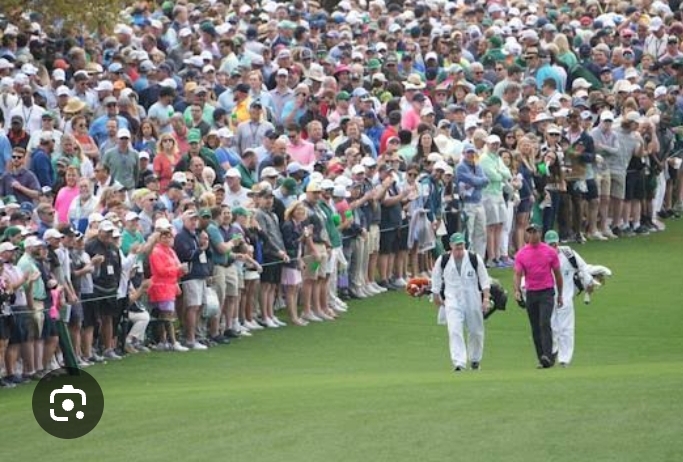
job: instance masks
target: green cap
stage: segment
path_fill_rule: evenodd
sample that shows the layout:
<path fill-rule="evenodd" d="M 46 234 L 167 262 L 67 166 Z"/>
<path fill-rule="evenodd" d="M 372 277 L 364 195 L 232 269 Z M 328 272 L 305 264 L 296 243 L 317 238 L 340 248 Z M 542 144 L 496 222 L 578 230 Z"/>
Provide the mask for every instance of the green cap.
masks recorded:
<path fill-rule="evenodd" d="M 381 66 L 381 64 L 379 60 L 375 58 L 373 58 L 368 61 L 367 66 L 370 69 L 379 69 Z"/>
<path fill-rule="evenodd" d="M 292 178 L 286 178 L 283 182 L 281 186 L 291 192 L 294 193 L 297 187 L 297 185 L 296 181 Z"/>
<path fill-rule="evenodd" d="M 487 106 L 502 105 L 502 102 L 500 98 L 496 96 L 491 96 L 486 100 L 486 104 Z"/>
<path fill-rule="evenodd" d="M 544 239 L 545 243 L 550 244 L 554 244 L 559 242 L 559 237 L 558 233 L 554 230 L 548 230 L 545 234 Z"/>
<path fill-rule="evenodd" d="M 479 95 L 481 93 L 488 91 L 492 90 L 491 89 L 489 85 L 484 83 L 479 83 L 481 84 L 476 85 L 475 90 L 475 94 Z"/>
<path fill-rule="evenodd" d="M 197 129 L 191 129 L 188 134 L 187 137 L 188 143 L 197 143 L 201 141 L 201 132 Z"/>
<path fill-rule="evenodd" d="M 350 100 L 351 96 L 348 92 L 344 91 L 342 91 L 338 93 L 336 97 L 337 100 L 348 101 Z"/>
<path fill-rule="evenodd" d="M 465 238 L 463 233 L 456 232 L 450 236 L 449 242 L 452 244 L 465 244 Z"/>
<path fill-rule="evenodd" d="M 202 208 L 204 209 L 199 210 L 198 214 L 200 218 L 211 218 L 212 216 L 211 210 L 207 208 Z"/>
<path fill-rule="evenodd" d="M 51 111 L 46 111 L 42 114 L 42 118 L 49 118 L 54 120 L 56 117 L 55 113 Z"/>
<path fill-rule="evenodd" d="M 249 216 L 249 213 L 245 208 L 241 207 L 237 207 L 233 209 L 232 208 L 232 212 L 233 216 L 245 216 L 245 217 Z"/>
<path fill-rule="evenodd" d="M 499 36 L 494 36 L 496 35 L 489 37 L 488 41 L 492 47 L 497 48 L 501 48 L 503 45 L 503 39 Z"/>
<path fill-rule="evenodd" d="M 14 237 L 17 235 L 21 234 L 22 230 L 19 227 L 15 226 L 11 226 L 7 228 L 2 236 L 2 241 L 5 241 Z"/>

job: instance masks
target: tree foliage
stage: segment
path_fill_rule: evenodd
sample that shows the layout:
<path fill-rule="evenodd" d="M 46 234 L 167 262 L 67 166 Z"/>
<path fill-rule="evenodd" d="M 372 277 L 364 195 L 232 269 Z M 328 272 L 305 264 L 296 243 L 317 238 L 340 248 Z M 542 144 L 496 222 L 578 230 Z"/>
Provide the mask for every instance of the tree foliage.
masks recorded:
<path fill-rule="evenodd" d="M 132 2 L 125 0 L 87 0 L 83 1 L 73 0 L 0 0 L 0 8 L 12 21 L 21 22 L 21 15 L 30 12 L 40 15 L 40 24 L 45 29 L 55 26 L 65 26 L 71 29 L 75 28 L 79 33 L 86 33 L 110 28 L 116 23 L 120 21 L 120 13 Z"/>

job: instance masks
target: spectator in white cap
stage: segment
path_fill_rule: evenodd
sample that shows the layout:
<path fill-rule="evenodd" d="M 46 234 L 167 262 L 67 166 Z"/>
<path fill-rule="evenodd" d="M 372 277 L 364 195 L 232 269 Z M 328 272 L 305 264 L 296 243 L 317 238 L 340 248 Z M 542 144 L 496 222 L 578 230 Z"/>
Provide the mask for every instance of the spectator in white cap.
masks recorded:
<path fill-rule="evenodd" d="M 225 176 L 226 190 L 223 204 L 231 208 L 239 207 L 243 207 L 249 202 L 249 190 L 241 185 L 242 176 L 239 170 L 235 168 L 231 168 L 226 171 Z"/>
<path fill-rule="evenodd" d="M 39 182 L 41 187 L 46 186 L 52 187 L 54 184 L 56 179 L 51 157 L 54 151 L 54 138 L 51 132 L 44 131 L 41 135 L 38 148 L 31 153 L 31 163 L 30 168 L 35 174 Z"/>
<path fill-rule="evenodd" d="M 131 147 L 131 132 L 126 128 L 120 128 L 117 133 L 117 144 L 116 148 L 107 151 L 102 158 L 102 163 L 108 167 L 113 178 L 117 182 L 121 184 L 126 191 L 134 189 L 137 183 L 139 174 L 139 160 L 138 153 Z"/>
<path fill-rule="evenodd" d="M 82 177 L 77 180 L 78 191 L 78 195 L 72 200 L 68 209 L 68 222 L 72 224 L 74 228 L 83 233 L 86 232 L 88 224 L 88 217 L 97 210 L 98 202 L 98 198 L 93 195 L 93 187 L 90 179 L 86 177 Z"/>

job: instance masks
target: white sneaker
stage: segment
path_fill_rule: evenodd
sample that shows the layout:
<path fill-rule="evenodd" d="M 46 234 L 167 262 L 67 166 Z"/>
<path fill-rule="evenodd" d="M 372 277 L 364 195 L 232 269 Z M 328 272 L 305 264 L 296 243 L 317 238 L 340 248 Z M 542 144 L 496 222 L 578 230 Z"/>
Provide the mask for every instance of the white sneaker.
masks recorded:
<path fill-rule="evenodd" d="M 179 343 L 177 342 L 171 346 L 171 350 L 177 352 L 186 352 L 190 350 Z"/>
<path fill-rule="evenodd" d="M 335 303 L 333 303 L 329 308 L 338 313 L 343 313 L 347 312 L 347 308 L 346 308 Z"/>
<path fill-rule="evenodd" d="M 265 328 L 259 324 L 255 321 L 251 320 L 253 321 L 245 321 L 244 324 L 249 330 L 262 330 Z"/>
<path fill-rule="evenodd" d="M 361 293 L 367 298 L 373 296 L 378 294 L 370 289 L 368 286 L 365 286 L 360 288 Z"/>
<path fill-rule="evenodd" d="M 281 327 L 286 327 L 287 325 L 287 324 L 275 316 L 271 317 L 273 318 L 270 318 L 274 323 Z"/>
<path fill-rule="evenodd" d="M 265 320 L 265 322 L 266 326 L 270 328 L 279 328 L 280 326 L 273 321 L 273 320 L 269 318 Z"/>
<path fill-rule="evenodd" d="M 336 297 L 333 297 L 334 303 L 337 305 L 343 306 L 343 307 L 348 309 L 348 304 L 338 297 L 334 296 Z"/>
<path fill-rule="evenodd" d="M 209 348 L 205 345 L 204 345 L 197 341 L 196 341 L 192 344 L 188 344 L 188 348 L 192 350 L 206 350 Z"/>
<path fill-rule="evenodd" d="M 407 286 L 407 282 L 405 279 L 401 278 L 396 278 L 393 283 L 398 287 L 404 288 Z"/>
<path fill-rule="evenodd" d="M 310 315 L 305 315 L 305 314 L 302 316 L 303 318 L 309 321 L 316 322 L 322 322 L 323 320 L 313 313 L 308 314 Z"/>
<path fill-rule="evenodd" d="M 165 342 L 160 342 L 162 343 L 158 343 L 154 348 L 155 351 L 167 351 L 171 349 L 170 346 L 170 344 Z"/>
<path fill-rule="evenodd" d="M 593 233 L 592 233 L 588 236 L 590 240 L 591 240 L 605 241 L 610 240 L 601 233 L 597 231 Z"/>
<path fill-rule="evenodd" d="M 378 285 L 377 282 L 373 281 L 371 284 L 372 288 L 379 293 L 383 293 L 386 292 L 386 289 Z"/>

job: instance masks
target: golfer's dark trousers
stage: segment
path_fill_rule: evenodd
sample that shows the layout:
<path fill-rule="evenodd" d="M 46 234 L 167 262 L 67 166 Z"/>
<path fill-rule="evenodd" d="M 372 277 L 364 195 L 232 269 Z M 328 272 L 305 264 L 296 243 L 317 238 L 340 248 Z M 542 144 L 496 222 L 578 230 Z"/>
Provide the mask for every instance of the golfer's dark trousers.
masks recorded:
<path fill-rule="evenodd" d="M 527 291 L 526 296 L 526 306 L 537 356 L 540 362 L 541 357 L 545 356 L 553 361 L 552 348 L 552 341 L 551 318 L 554 306 L 554 298 L 555 292 L 553 288 L 534 291 Z"/>

